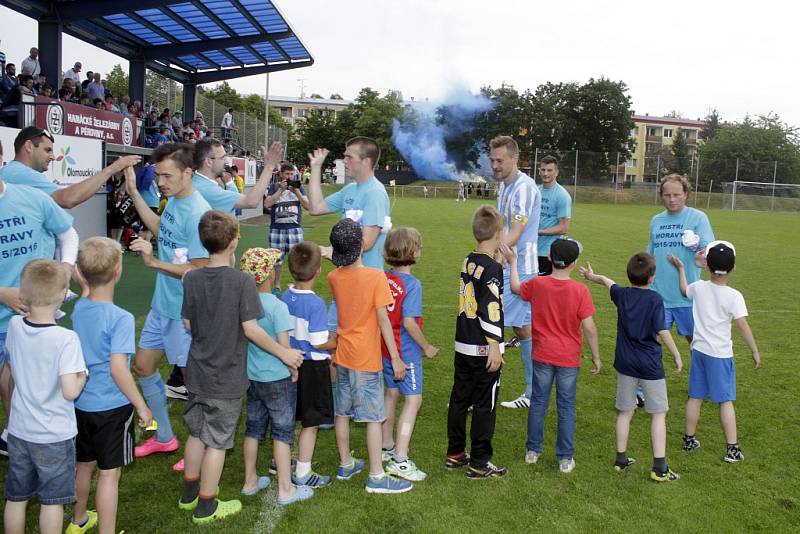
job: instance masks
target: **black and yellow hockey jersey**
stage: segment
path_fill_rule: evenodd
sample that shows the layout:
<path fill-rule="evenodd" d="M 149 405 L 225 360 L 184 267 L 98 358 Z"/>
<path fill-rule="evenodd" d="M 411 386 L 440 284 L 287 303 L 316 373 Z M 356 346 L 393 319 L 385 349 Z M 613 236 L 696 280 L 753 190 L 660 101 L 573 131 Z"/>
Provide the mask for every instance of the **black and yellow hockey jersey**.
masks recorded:
<path fill-rule="evenodd" d="M 489 356 L 489 344 L 499 344 L 500 352 L 504 352 L 503 333 L 503 273 L 501 265 L 486 253 L 474 251 L 467 256 L 462 266 L 459 296 L 459 310 L 456 323 L 455 352 L 471 356 Z"/>

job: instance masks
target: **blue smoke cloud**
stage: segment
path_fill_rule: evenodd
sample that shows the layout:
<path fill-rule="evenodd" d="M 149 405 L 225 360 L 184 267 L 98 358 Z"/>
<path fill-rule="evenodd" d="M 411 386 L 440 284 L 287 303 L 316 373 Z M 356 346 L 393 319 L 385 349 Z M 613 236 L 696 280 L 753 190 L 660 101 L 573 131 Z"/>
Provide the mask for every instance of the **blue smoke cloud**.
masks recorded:
<path fill-rule="evenodd" d="M 446 180 L 457 181 L 464 178 L 464 172 L 475 172 L 473 166 L 462 164 L 463 158 L 448 153 L 446 141 L 472 130 L 477 115 L 491 109 L 494 105 L 491 100 L 481 94 L 473 94 L 463 88 L 451 92 L 438 103 L 413 103 L 400 120 L 394 120 L 392 140 L 396 148 L 420 178 L 435 180 Z M 441 125 L 437 119 L 437 111 L 442 105 L 446 107 L 447 120 Z M 490 167 L 481 165 L 483 173 L 490 173 Z M 483 154 L 480 162 L 489 161 Z"/>

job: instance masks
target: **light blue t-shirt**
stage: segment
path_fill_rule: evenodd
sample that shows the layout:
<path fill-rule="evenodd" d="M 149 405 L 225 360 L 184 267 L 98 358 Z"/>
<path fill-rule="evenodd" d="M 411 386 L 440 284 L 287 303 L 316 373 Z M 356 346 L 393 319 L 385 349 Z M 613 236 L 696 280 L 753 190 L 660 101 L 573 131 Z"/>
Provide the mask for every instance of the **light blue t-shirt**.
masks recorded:
<path fill-rule="evenodd" d="M 32 259 L 52 259 L 54 248 L 53 236 L 58 235 L 70 229 L 73 223 L 73 217 L 56 204 L 48 195 L 39 190 L 26 186 L 6 183 L 0 197 L 0 287 L 19 287 L 21 270 Z M 8 321 L 14 314 L 13 310 L 0 303 L 0 332 L 6 332 L 8 328 Z"/>
<path fill-rule="evenodd" d="M 249 379 L 260 382 L 271 382 L 284 379 L 290 376 L 289 368 L 276 356 L 264 351 L 251 341 L 248 345 L 247 364 L 247 374 Z M 270 293 L 259 293 L 264 314 L 257 322 L 259 326 L 277 342 L 277 333 L 282 332 L 288 332 L 292 330 L 292 321 L 286 304 Z"/>
<path fill-rule="evenodd" d="M 533 275 L 538 273 L 538 230 L 540 221 L 541 197 L 534 181 L 526 174 L 519 171 L 517 175 L 510 183 L 501 182 L 498 189 L 497 198 L 497 209 L 505 218 L 505 236 L 510 232 L 512 223 L 524 223 L 524 229 L 516 245 L 518 260 L 518 274 L 523 275 Z"/>
<path fill-rule="evenodd" d="M 86 298 L 80 298 L 75 305 L 71 317 L 73 329 L 78 335 L 89 375 L 87 382 L 79 397 L 75 401 L 75 407 L 85 412 L 98 412 L 115 409 L 130 404 L 130 400 L 120 390 L 110 373 L 110 360 L 112 354 L 126 354 L 130 363 L 130 355 L 136 351 L 135 336 L 135 320 L 132 314 L 112 303 L 104 302 L 94 302 Z"/>
<path fill-rule="evenodd" d="M 571 207 L 572 199 L 567 190 L 555 181 L 553 186 L 549 188 L 539 185 L 538 187 L 541 197 L 541 205 L 539 229 L 551 228 L 559 224 L 561 218 L 571 218 Z M 540 235 L 538 239 L 538 256 L 548 256 L 551 244 L 561 236 L 557 235 Z"/>
<path fill-rule="evenodd" d="M 337 212 L 342 214 L 342 218 L 349 218 L 363 226 L 377 226 L 383 229 L 386 217 L 390 214 L 389 198 L 384 186 L 377 178 L 373 177 L 362 184 L 354 183 L 349 184 L 337 192 L 325 198 L 326 205 L 331 212 Z M 363 255 L 362 261 L 365 266 L 383 270 L 383 249 L 386 235 L 381 232 L 372 248 Z"/>
<path fill-rule="evenodd" d="M 692 301 L 682 295 L 680 291 L 678 271 L 667 259 L 667 255 L 671 254 L 681 260 L 685 267 L 687 283 L 690 284 L 700 279 L 701 269 L 695 265 L 695 254 L 715 239 L 709 220 L 703 212 L 690 207 L 685 207 L 679 214 L 671 215 L 666 210 L 653 217 L 650 224 L 650 232 L 647 250 L 656 258 L 656 277 L 652 288 L 662 296 L 665 308 L 692 307 Z M 692 230 L 700 239 L 699 244 L 693 249 L 684 246 L 682 239 L 685 230 Z"/>
<path fill-rule="evenodd" d="M 231 180 L 231 181 L 227 183 L 225 189 L 228 191 L 235 192 L 238 196 L 240 193 L 236 184 L 234 180 Z"/>
<path fill-rule="evenodd" d="M 158 255 L 160 260 L 169 263 L 173 263 L 176 249 L 188 249 L 187 260 L 208 258 L 209 256 L 200 239 L 198 227 L 199 221 L 203 214 L 211 208 L 198 191 L 194 191 L 185 198 L 170 197 L 160 219 L 158 242 Z M 156 278 L 155 289 L 150 307 L 158 313 L 173 320 L 180 320 L 183 297 L 183 287 L 180 279 L 158 272 Z"/>
<path fill-rule="evenodd" d="M 226 212 L 232 212 L 236 203 L 239 201 L 240 195 L 238 190 L 234 193 L 233 191 L 221 188 L 216 182 L 205 176 L 196 172 L 192 180 L 193 187 L 199 192 L 212 208 L 218 210 Z"/>
<path fill-rule="evenodd" d="M 0 178 L 7 183 L 21 185 L 26 185 L 40 190 L 49 195 L 51 195 L 60 189 L 59 185 L 47 178 L 44 174 L 33 169 L 14 159 L 0 170 Z"/>
<path fill-rule="evenodd" d="M 293 325 L 290 335 L 291 348 L 303 351 L 305 360 L 327 360 L 332 358 L 327 351 L 314 348 L 314 345 L 321 345 L 328 341 L 328 335 L 327 312 L 325 302 L 311 290 L 300 290 L 291 286 L 282 294 L 281 299 L 287 306 Z"/>

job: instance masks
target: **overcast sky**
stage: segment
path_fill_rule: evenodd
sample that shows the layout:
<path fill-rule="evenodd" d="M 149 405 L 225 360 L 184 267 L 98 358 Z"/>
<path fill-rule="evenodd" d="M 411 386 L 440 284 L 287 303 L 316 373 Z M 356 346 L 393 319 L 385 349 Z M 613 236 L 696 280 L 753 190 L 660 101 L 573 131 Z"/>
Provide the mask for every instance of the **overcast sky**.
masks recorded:
<path fill-rule="evenodd" d="M 602 76 L 627 83 L 637 114 L 662 115 L 675 109 L 687 118 L 702 118 L 710 108 L 717 108 L 724 120 L 740 120 L 747 114 L 777 113 L 786 122 L 800 127 L 800 75 L 797 39 L 800 9 L 794 1 L 701 1 L 667 0 L 663 2 L 616 0 L 609 1 L 431 0 L 276 0 L 277 5 L 316 59 L 313 67 L 271 74 L 270 85 L 272 95 L 299 96 L 299 78 L 304 79 L 306 95 L 338 93 L 349 100 L 367 85 L 382 92 L 397 88 L 406 97 L 438 99 L 456 84 L 476 91 L 483 85 L 497 86 L 504 82 L 523 90 L 547 82 L 581 82 Z M 19 63 L 37 39 L 36 22 L 0 6 L 0 48 L 10 60 Z M 65 35 L 63 47 L 63 67 L 81 59 L 85 70 L 110 71 L 114 64 L 125 61 Z M 240 93 L 264 93 L 264 75 L 230 81 Z"/>

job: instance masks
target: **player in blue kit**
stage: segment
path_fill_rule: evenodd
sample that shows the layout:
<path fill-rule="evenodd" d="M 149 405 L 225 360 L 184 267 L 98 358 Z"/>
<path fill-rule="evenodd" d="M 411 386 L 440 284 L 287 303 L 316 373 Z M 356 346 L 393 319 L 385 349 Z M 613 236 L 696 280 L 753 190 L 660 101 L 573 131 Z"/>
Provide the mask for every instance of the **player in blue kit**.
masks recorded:
<path fill-rule="evenodd" d="M 366 137 L 356 137 L 347 141 L 344 156 L 346 176 L 355 178 L 355 183 L 351 183 L 335 193 L 323 198 L 321 186 L 322 165 L 329 152 L 327 149 L 317 149 L 310 155 L 311 177 L 308 185 L 309 213 L 313 215 L 322 215 L 330 213 L 341 213 L 341 218 L 350 218 L 361 225 L 363 234 L 362 261 L 365 267 L 383 269 L 383 249 L 386 236 L 391 227 L 389 198 L 384 186 L 374 175 L 380 156 L 380 149 L 374 140 Z M 324 247 L 324 256 L 329 257 L 331 251 L 329 247 Z"/>
<path fill-rule="evenodd" d="M 669 331 L 675 323 L 678 334 L 685 336 L 691 343 L 694 326 L 691 300 L 681 294 L 678 273 L 667 259 L 670 254 L 685 264 L 687 283 L 690 284 L 700 279 L 701 267 L 704 263 L 704 249 L 715 238 L 707 216 L 699 210 L 686 206 L 686 202 L 691 191 L 691 186 L 684 176 L 677 174 L 670 174 L 662 179 L 659 188 L 660 194 L 666 210 L 652 217 L 647 251 L 656 258 L 656 278 L 651 288 L 663 296 L 665 312 L 665 326 Z"/>
<path fill-rule="evenodd" d="M 407 370 L 402 380 L 395 380 L 388 349 L 383 344 L 383 371 L 386 390 L 384 401 L 386 419 L 382 424 L 384 461 L 388 461 L 386 468 L 388 472 L 410 481 L 423 481 L 427 476 L 409 457 L 409 446 L 417 415 L 422 403 L 423 381 L 422 355 L 432 358 L 438 354 L 438 349 L 428 342 L 422 330 L 422 289 L 420 281 L 411 274 L 411 267 L 419 261 L 422 250 L 421 234 L 414 228 L 398 228 L 390 232 L 386 240 L 384 252 L 387 263 L 393 267 L 385 273 L 395 302 L 387 308 L 395 339 L 395 343 Z M 401 393 L 404 397 L 403 408 L 397 420 L 396 443 L 394 423 L 396 407 Z"/>
<path fill-rule="evenodd" d="M 495 180 L 500 183 L 497 196 L 497 209 L 504 217 L 504 243 L 516 249 L 518 260 L 517 269 L 521 281 L 525 281 L 538 274 L 538 233 L 541 204 L 541 196 L 533 180 L 518 169 L 519 148 L 515 140 L 508 136 L 498 136 L 490 142 L 490 157 Z M 510 290 L 510 265 L 504 269 L 504 289 L 503 302 L 505 327 L 513 327 L 514 332 L 519 341 L 525 381 L 525 391 L 514 400 L 501 402 L 501 406 L 508 408 L 529 408 L 533 374 L 530 306 Z"/>
<path fill-rule="evenodd" d="M 154 257 L 151 243 L 142 239 L 133 240 L 130 248 L 141 255 L 145 265 L 157 271 L 156 283 L 149 313 L 142 329 L 133 367 L 139 378 L 143 393 L 157 423 L 156 434 L 135 449 L 135 457 L 141 457 L 160 452 L 173 452 L 180 447 L 170 424 L 164 384 L 157 367 L 165 353 L 170 363 L 185 367 L 191 342 L 191 335 L 185 328 L 181 316 L 183 295 L 182 276 L 189 270 L 202 267 L 208 262 L 208 253 L 200 240 L 198 225 L 203 214 L 211 209 L 200 193 L 192 187 L 193 167 L 193 152 L 190 145 L 165 144 L 157 148 L 153 155 L 156 166 L 156 174 L 160 190 L 169 200 L 161 217 L 152 212 L 136 188 L 135 176 L 132 170 L 125 173 L 127 189 L 144 224 L 158 237 L 158 257 Z M 181 461 L 173 467 L 177 470 L 183 470 Z"/>
<path fill-rule="evenodd" d="M 73 218 L 55 203 L 51 197 L 40 191 L 27 186 L 5 183 L 0 175 L 0 259 L 3 267 L 0 271 L 0 366 L 6 360 L 5 343 L 9 320 L 16 314 L 24 314 L 27 310 L 20 299 L 19 292 L 20 274 L 24 266 L 33 259 L 51 259 L 53 254 L 53 236 L 56 236 L 61 252 L 61 260 L 70 273 L 76 260 L 78 248 L 78 236 L 72 226 Z M 10 408 L 10 372 L 1 372 L 0 377 L 0 394 L 8 417 Z M 0 438 L 0 454 L 7 455 L 5 429 Z"/>
<path fill-rule="evenodd" d="M 552 265 L 548 257 L 551 244 L 558 238 L 567 234 L 570 225 L 572 200 L 568 192 L 557 181 L 559 170 L 558 160 L 552 156 L 544 156 L 539 163 L 539 176 L 542 182 L 538 187 L 541 197 L 541 209 L 538 233 L 538 261 L 539 275 L 548 275 L 552 273 Z"/>

